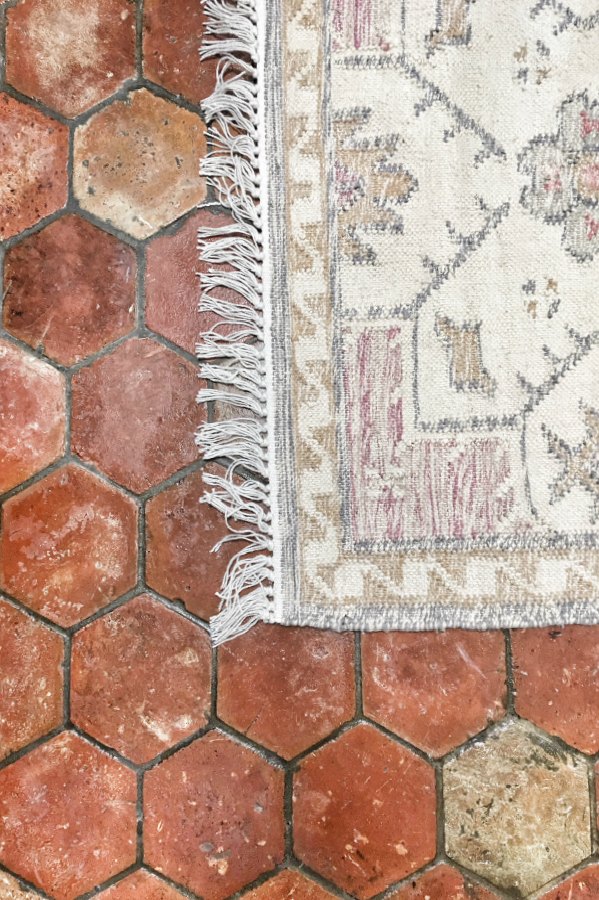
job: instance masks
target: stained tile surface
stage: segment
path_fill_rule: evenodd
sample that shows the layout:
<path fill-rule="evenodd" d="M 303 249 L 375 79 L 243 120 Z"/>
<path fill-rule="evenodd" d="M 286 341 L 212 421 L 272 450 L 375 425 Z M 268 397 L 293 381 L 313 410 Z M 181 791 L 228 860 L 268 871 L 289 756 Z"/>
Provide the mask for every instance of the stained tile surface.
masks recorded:
<path fill-rule="evenodd" d="M 497 731 L 484 742 L 469 748 L 444 768 L 444 791 L 447 851 L 450 857 L 499 886 L 525 896 L 540 888 L 550 880 L 583 860 L 591 853 L 590 815 L 587 766 L 582 758 L 556 745 L 548 738 L 538 734 L 525 723 L 513 722 Z"/>
<path fill-rule="evenodd" d="M 66 732 L 42 745 L 0 772 L 0 862 L 60 900 L 70 900 L 135 862 L 136 804 L 135 774 L 76 735 Z"/>
<path fill-rule="evenodd" d="M 78 127 L 75 136 L 74 159 L 74 192 L 82 207 L 95 215 L 134 237 L 145 238 L 167 225 L 205 199 L 206 188 L 198 173 L 198 161 L 206 150 L 205 127 L 198 115 L 143 89 L 129 94 L 125 100 L 116 102 L 98 112 L 86 123 Z"/>
<path fill-rule="evenodd" d="M 176 471 L 195 461 L 197 454 L 190 423 L 202 417 L 196 408 L 195 397 L 198 387 L 197 370 L 194 365 L 158 343 L 148 339 L 132 339 L 76 374 L 73 381 L 72 447 L 81 458 L 93 464 L 118 483 L 136 492 L 142 492 L 154 486 Z"/>
<path fill-rule="evenodd" d="M 186 0 L 0 0 L 0 44 L 6 58 L 0 73 L 0 283 L 3 297 L 0 342 L 0 900 L 226 900 L 354 900 L 375 896 L 398 900 L 599 900 L 596 830 L 599 737 L 597 627 L 573 627 L 491 633 L 343 635 L 264 626 L 211 654 L 204 622 L 218 609 L 217 591 L 237 542 L 210 549 L 229 532 L 219 514 L 200 503 L 203 470 L 222 475 L 223 466 L 198 460 L 192 436 L 205 413 L 194 404 L 199 380 L 193 356 L 198 333 L 215 327 L 214 314 L 197 312 L 200 274 L 216 264 L 197 260 L 196 229 L 229 223 L 197 170 L 206 146 L 200 103 L 211 90 L 217 64 L 199 61 L 197 48 L 204 26 L 202 4 Z M 593 14 L 591 0 L 568 0 L 575 16 Z M 231 416 L 232 404 L 219 402 L 208 413 L 214 420 Z M 231 290 L 218 298 L 240 303 Z"/>
<path fill-rule="evenodd" d="M 275 751 L 285 758 L 290 758 L 326 737 L 338 726 L 354 716 L 355 696 L 353 667 L 354 643 L 351 636 L 301 628 L 290 628 L 260 624 L 247 634 L 219 649 L 218 673 L 221 686 L 218 701 L 218 715 L 250 738 Z"/>
<path fill-rule="evenodd" d="M 64 643 L 62 637 L 0 598 L 0 760 L 60 725 L 63 715 L 63 681 Z"/>
<path fill-rule="evenodd" d="M 435 756 L 442 755 L 501 717 L 505 710 L 506 684 L 504 639 L 500 632 L 477 633 L 455 630 L 442 633 L 394 633 L 365 635 L 362 644 L 364 695 L 364 709 L 366 714 L 412 743 Z"/>
<path fill-rule="evenodd" d="M 3 316 L 4 326 L 11 334 L 65 366 L 71 365 L 100 350 L 107 344 L 133 329 L 135 320 L 137 262 L 133 250 L 117 239 L 75 215 L 68 214 L 11 248 L 6 255 L 4 270 L 4 296 Z"/>
<path fill-rule="evenodd" d="M 6 44 L 8 82 L 19 91 L 43 102 L 66 117 L 75 116 L 117 91 L 125 79 L 135 74 L 135 10 L 128 0 L 44 0 L 21 0 L 20 4 L 8 10 Z"/>
<path fill-rule="evenodd" d="M 0 241 L 36 224 L 44 217 L 63 207 L 67 199 L 68 132 L 67 127 L 42 112 L 7 95 L 0 93 L 0 158 L 2 162 L 0 173 Z"/>
<path fill-rule="evenodd" d="M 64 450 L 66 419 L 65 381 L 60 373 L 45 363 L 11 343 L 0 339 L 0 493 L 5 492 L 31 477 L 61 456 Z"/>
<path fill-rule="evenodd" d="M 0 548 L 0 587 L 30 607 L 60 625 L 68 626 L 82 620 L 134 586 L 136 578 L 136 508 L 133 502 L 120 491 L 79 467 L 70 465 L 59 469 L 10 499 L 4 506 Z"/>
<path fill-rule="evenodd" d="M 150 771 L 145 778 L 145 858 L 151 866 L 209 900 L 221 900 L 282 861 L 284 850 L 283 819 L 283 772 L 272 767 L 258 755 L 219 732 L 211 732 Z"/>
<path fill-rule="evenodd" d="M 423 865 L 434 857 L 436 850 L 435 777 L 432 768 L 414 754 L 400 746 L 371 726 L 359 725 L 319 750 L 301 764 L 294 781 L 295 852 L 302 861 L 359 900 L 366 900 Z"/>
<path fill-rule="evenodd" d="M 87 733 L 136 762 L 147 762 L 162 751 L 182 740 L 206 724 L 210 703 L 210 676 L 211 654 L 207 635 L 191 622 L 147 596 L 136 598 L 86 627 L 75 636 L 71 667 L 71 713 L 73 721 Z"/>

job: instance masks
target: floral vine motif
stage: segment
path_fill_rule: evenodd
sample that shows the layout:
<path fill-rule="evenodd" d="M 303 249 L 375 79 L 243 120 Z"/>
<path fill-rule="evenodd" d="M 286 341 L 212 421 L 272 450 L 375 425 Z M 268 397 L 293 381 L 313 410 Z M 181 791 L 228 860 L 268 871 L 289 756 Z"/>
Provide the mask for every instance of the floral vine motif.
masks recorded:
<path fill-rule="evenodd" d="M 519 159 L 520 171 L 529 176 L 530 182 L 523 190 L 521 199 L 523 204 L 532 214 L 550 224 L 563 225 L 563 244 L 566 250 L 579 261 L 591 260 L 599 249 L 599 101 L 590 102 L 585 92 L 569 98 L 563 103 L 558 114 L 559 127 L 556 134 L 538 136 L 528 144 Z"/>

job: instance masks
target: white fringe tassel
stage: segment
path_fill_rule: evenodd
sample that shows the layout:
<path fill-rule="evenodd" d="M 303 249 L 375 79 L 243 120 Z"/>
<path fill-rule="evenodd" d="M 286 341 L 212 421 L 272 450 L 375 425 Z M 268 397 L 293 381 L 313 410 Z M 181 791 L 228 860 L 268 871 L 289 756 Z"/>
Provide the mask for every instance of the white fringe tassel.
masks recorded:
<path fill-rule="evenodd" d="M 199 391 L 198 402 L 221 401 L 239 409 L 240 417 L 203 424 L 195 438 L 206 460 L 228 460 L 229 466 L 224 475 L 203 474 L 207 490 L 202 500 L 223 513 L 230 532 L 213 550 L 217 550 L 227 541 L 240 541 L 243 545 L 229 563 L 219 594 L 221 611 L 210 621 L 213 644 L 217 645 L 249 630 L 255 623 L 268 617 L 273 598 L 272 530 L 267 458 L 266 392 L 262 277 L 263 251 L 259 169 L 258 46 L 257 4 L 262 0 L 203 0 L 207 38 L 201 50 L 202 59 L 218 57 L 217 83 L 213 94 L 204 103 L 211 151 L 201 165 L 201 172 L 214 187 L 220 203 L 230 209 L 235 224 L 212 229 L 201 228 L 198 236 L 201 259 L 214 266 L 226 264 L 227 270 L 212 268 L 200 279 L 203 290 L 199 309 L 217 315 L 219 324 L 203 335 L 196 354 L 204 362 L 199 374 L 215 386 Z M 221 299 L 224 290 L 237 293 L 239 302 Z M 250 478 L 239 477 L 239 468 L 250 474 Z"/>

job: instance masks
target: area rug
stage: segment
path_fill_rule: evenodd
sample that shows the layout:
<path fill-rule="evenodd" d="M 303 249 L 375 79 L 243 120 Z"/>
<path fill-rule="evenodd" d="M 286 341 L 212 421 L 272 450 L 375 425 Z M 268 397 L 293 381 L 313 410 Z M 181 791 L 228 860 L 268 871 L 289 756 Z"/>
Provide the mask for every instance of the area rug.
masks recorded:
<path fill-rule="evenodd" d="M 241 633 L 257 621 L 358 630 L 509 627 L 599 621 L 599 55 L 599 13 L 594 0 L 205 0 L 207 34 L 203 58 L 220 58 L 216 91 L 205 104 L 213 151 L 202 167 L 233 223 L 200 234 L 205 265 L 201 309 L 212 321 L 199 349 L 208 386 L 199 397 L 218 411 L 197 437 L 205 458 L 228 463 L 223 475 L 207 474 L 207 500 L 223 512 L 238 544 L 221 588 L 221 611 L 211 625 L 216 644 Z"/>

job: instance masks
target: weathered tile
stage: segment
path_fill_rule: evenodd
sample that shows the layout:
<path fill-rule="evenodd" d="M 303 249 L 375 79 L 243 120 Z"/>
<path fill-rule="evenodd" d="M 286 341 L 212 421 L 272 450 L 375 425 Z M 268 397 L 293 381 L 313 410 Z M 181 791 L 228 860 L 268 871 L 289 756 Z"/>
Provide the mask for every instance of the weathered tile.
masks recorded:
<path fill-rule="evenodd" d="M 541 900 L 597 900 L 599 897 L 599 865 L 593 865 L 584 868 L 573 876 L 560 884 L 555 888 L 542 895 Z"/>
<path fill-rule="evenodd" d="M 176 219 L 206 198 L 206 186 L 198 171 L 198 161 L 206 152 L 205 126 L 198 115 L 141 89 L 99 111 L 76 130 L 74 150 L 74 192 L 82 207 L 134 237 L 145 238 Z"/>
<path fill-rule="evenodd" d="M 453 630 L 443 633 L 383 633 L 365 634 L 362 641 L 364 708 L 366 714 L 412 743 L 436 756 L 444 754 L 504 715 L 506 698 L 504 639 L 501 632 L 472 632 Z"/>
<path fill-rule="evenodd" d="M 519 714 L 566 741 L 571 745 L 590 754 L 599 751 L 599 681 L 596 676 L 599 663 L 599 626 L 567 626 L 559 628 L 516 630 L 512 635 L 516 697 L 516 708 Z"/>
<path fill-rule="evenodd" d="M 205 19 L 203 7 L 192 0 L 144 0 L 144 32 L 143 43 L 145 76 L 172 92 L 183 96 L 191 102 L 198 103 L 211 94 L 214 88 L 217 62 L 213 60 L 201 61 L 198 51 L 202 41 Z"/>
<path fill-rule="evenodd" d="M 283 775 L 259 756 L 219 732 L 212 732 L 177 753 L 146 774 L 144 781 L 145 824 L 145 860 L 149 865 L 209 900 L 221 900 L 281 862 L 284 852 Z"/>
<path fill-rule="evenodd" d="M 516 721 L 503 726 L 479 744 L 475 744 L 445 766 L 444 782 L 446 850 L 450 857 L 502 888 L 520 895 L 528 895 L 585 858 L 591 851 L 588 775 L 583 759 L 561 748 L 546 737 L 540 736 L 526 723 Z"/>
<path fill-rule="evenodd" d="M 2 162 L 0 173 L 0 240 L 5 239 L 37 223 L 41 218 L 63 207 L 67 199 L 68 130 L 66 126 L 50 118 L 40 111 L 22 103 L 5 94 L 0 94 L 0 158 Z"/>
<path fill-rule="evenodd" d="M 155 238 L 148 244 L 146 271 L 146 324 L 152 330 L 163 335 L 189 352 L 194 352 L 200 334 L 213 326 L 216 318 L 210 313 L 198 313 L 198 305 L 201 291 L 199 275 L 216 266 L 202 261 L 196 248 L 198 227 L 216 228 L 232 223 L 227 215 L 213 213 L 205 207 L 189 218 L 175 232 Z M 239 302 L 240 296 L 229 290 L 222 290 L 217 294 L 220 298 Z"/>
<path fill-rule="evenodd" d="M 293 806 L 295 851 L 300 860 L 360 900 L 371 897 L 422 866 L 434 857 L 436 848 L 435 774 L 427 763 L 369 725 L 358 725 L 307 758 L 301 765 L 295 776 Z"/>
<path fill-rule="evenodd" d="M 134 586 L 136 580 L 137 536 L 137 511 L 134 503 L 122 493 L 81 468 L 71 465 L 56 471 L 10 499 L 4 506 L 0 551 L 0 581 L 4 590 L 58 624 L 69 626 L 85 618 Z"/>
<path fill-rule="evenodd" d="M 211 653 L 209 639 L 204 630 L 146 595 L 134 598 L 114 612 L 102 617 L 77 633 L 73 643 L 71 670 L 71 715 L 74 723 L 95 738 L 138 763 L 147 762 L 159 753 L 190 735 L 206 723 L 210 707 L 210 679 Z"/>
<path fill-rule="evenodd" d="M 123 879 L 113 886 L 97 895 L 102 900 L 180 900 L 184 895 L 154 874 L 144 870 L 140 870 Z"/>
<path fill-rule="evenodd" d="M 296 871 L 285 870 L 245 895 L 246 900 L 329 900 L 334 896 L 318 884 Z"/>
<path fill-rule="evenodd" d="M 136 853 L 136 779 L 134 773 L 76 735 L 65 732 L 37 748 L 0 772 L 0 861 L 8 868 L 49 893 L 58 900 L 70 900 L 132 864 Z"/>
<path fill-rule="evenodd" d="M 76 373 L 73 382 L 72 447 L 82 459 L 94 464 L 117 482 L 137 492 L 142 492 L 154 486 L 176 471 L 193 462 L 198 457 L 193 432 L 206 411 L 197 406 L 195 399 L 198 387 L 197 368 L 172 351 L 149 339 L 131 339 L 121 345 L 113 352 Z"/>
<path fill-rule="evenodd" d="M 60 725 L 63 714 L 63 667 L 64 647 L 61 637 L 0 598 L 0 760 Z"/>
<path fill-rule="evenodd" d="M 64 451 L 66 416 L 65 391 L 64 378 L 57 370 L 7 341 L 0 341 L 0 493 L 6 492 L 26 480 L 61 456 Z"/>
<path fill-rule="evenodd" d="M 0 871 L 0 896 L 1 900 L 35 900 L 39 895 L 31 890 L 21 886 L 16 879 L 4 872 Z"/>
<path fill-rule="evenodd" d="M 136 257 L 130 247 L 75 215 L 66 215 L 9 249 L 5 257 L 3 323 L 9 332 L 64 365 L 70 365 L 101 349 L 105 345 L 132 330 L 135 322 Z"/>
<path fill-rule="evenodd" d="M 6 57 L 6 76 L 9 83 L 23 93 L 38 100 L 67 117 L 75 116 L 117 91 L 125 79 L 135 74 L 135 9 L 127 0 L 23 0 L 7 12 Z"/>
<path fill-rule="evenodd" d="M 352 717 L 355 711 L 354 654 L 354 639 L 351 633 L 342 634 L 307 628 L 288 628 L 276 625 L 258 624 L 249 633 L 222 646 L 218 654 L 218 672 L 219 680 L 218 713 L 221 718 L 258 743 L 275 751 L 285 758 L 291 758 L 327 736 L 337 727 Z"/>
<path fill-rule="evenodd" d="M 205 620 L 217 612 L 219 601 L 217 596 L 228 561 L 237 548 L 236 542 L 228 542 L 215 553 L 211 549 L 228 531 L 221 513 L 200 501 L 205 489 L 201 472 L 196 472 L 161 492 L 148 501 L 146 508 L 147 545 L 146 556 L 146 577 L 148 585 L 160 594 L 174 600 L 181 600 L 189 611 Z M 207 467 L 214 472 L 216 467 Z"/>
<path fill-rule="evenodd" d="M 443 864 L 435 867 L 410 882 L 391 895 L 390 900 L 494 900 L 499 896 L 466 877 L 459 871 L 447 865 Z"/>

